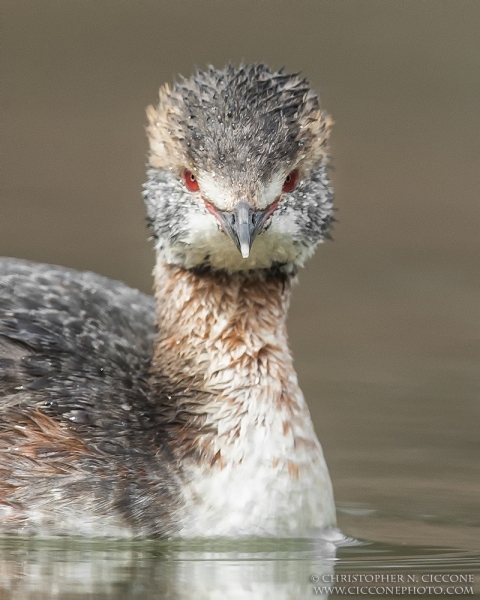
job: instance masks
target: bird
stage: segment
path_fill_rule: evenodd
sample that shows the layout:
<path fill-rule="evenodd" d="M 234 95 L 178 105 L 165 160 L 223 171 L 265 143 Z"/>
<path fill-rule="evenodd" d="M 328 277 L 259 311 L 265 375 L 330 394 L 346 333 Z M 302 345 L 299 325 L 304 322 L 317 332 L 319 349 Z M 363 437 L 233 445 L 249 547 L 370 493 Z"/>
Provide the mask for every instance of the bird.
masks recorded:
<path fill-rule="evenodd" d="M 263 63 L 230 65 L 219 70 L 209 65 L 160 88 L 158 103 L 147 108 L 149 153 L 143 196 L 156 253 L 153 298 L 98 274 L 11 258 L 0 258 L 0 534 L 129 538 L 310 537 L 337 527 L 331 478 L 294 367 L 287 337 L 286 318 L 292 289 L 299 269 L 328 235 L 333 221 L 333 193 L 327 173 L 332 119 L 322 110 L 318 95 L 300 74 L 271 69 Z"/>

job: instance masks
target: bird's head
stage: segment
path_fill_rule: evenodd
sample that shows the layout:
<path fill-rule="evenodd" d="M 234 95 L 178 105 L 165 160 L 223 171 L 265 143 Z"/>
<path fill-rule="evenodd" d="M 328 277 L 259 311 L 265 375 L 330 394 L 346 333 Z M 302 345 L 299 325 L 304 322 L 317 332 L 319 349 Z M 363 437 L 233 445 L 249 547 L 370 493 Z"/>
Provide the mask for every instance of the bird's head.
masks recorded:
<path fill-rule="evenodd" d="M 306 80 L 280 71 L 272 72 L 263 64 L 217 70 L 211 67 L 173 85 L 161 87 L 159 106 L 147 108 L 150 151 L 148 176 L 144 196 L 160 260 L 189 269 L 201 267 L 231 271 L 238 271 L 279 266 L 289 269 L 301 266 L 328 231 L 332 218 L 332 194 L 326 173 L 327 147 L 331 121 L 320 109 L 318 97 L 310 88 Z"/>

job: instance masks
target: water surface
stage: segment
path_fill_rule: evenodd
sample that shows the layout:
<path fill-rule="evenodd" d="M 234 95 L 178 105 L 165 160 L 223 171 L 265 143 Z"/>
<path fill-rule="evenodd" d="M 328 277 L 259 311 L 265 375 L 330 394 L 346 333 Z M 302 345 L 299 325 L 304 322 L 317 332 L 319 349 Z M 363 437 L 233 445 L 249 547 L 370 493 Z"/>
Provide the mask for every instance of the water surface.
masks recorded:
<path fill-rule="evenodd" d="M 393 596 L 422 595 L 442 595 L 447 593 L 472 597 L 480 592 L 480 555 L 476 553 L 458 549 L 421 546 L 399 546 L 375 543 L 363 543 L 337 548 L 331 543 L 312 540 L 248 540 L 233 542 L 204 541 L 200 542 L 127 542 L 58 540 L 45 541 L 12 538 L 0 540 L 1 598 L 12 600 L 38 600 L 60 598 L 65 600 L 96 599 L 140 600 L 171 599 L 294 600 L 302 600 L 313 596 L 325 598 L 335 595 L 378 596 Z"/>

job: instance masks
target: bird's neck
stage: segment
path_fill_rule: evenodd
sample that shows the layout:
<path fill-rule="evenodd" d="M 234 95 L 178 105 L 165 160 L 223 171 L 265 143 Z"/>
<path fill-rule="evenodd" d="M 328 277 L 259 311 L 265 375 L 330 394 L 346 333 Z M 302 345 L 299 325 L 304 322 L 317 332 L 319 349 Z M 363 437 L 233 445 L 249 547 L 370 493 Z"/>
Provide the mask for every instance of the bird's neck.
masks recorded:
<path fill-rule="evenodd" d="M 158 335 L 153 364 L 153 374 L 159 401 L 158 439 L 169 446 L 175 459 L 171 464 L 180 466 L 176 473 L 181 479 L 181 504 L 177 516 L 180 536 L 274 535 L 278 536 L 309 535 L 315 530 L 335 523 L 333 497 L 328 472 L 306 403 L 299 388 L 287 343 L 286 318 L 291 286 L 291 277 L 276 271 L 228 274 L 209 272 L 194 272 L 160 264 L 156 268 L 156 287 Z"/>
<path fill-rule="evenodd" d="M 225 371 L 234 367 L 241 370 L 245 382 L 254 381 L 257 369 L 262 363 L 263 357 L 275 354 L 284 367 L 292 365 L 287 343 L 286 318 L 291 292 L 292 277 L 276 270 L 264 270 L 232 273 L 209 271 L 193 271 L 159 262 L 155 269 L 155 294 L 157 306 L 157 337 L 154 362 L 171 376 L 180 375 L 179 369 L 190 377 L 199 377 L 211 385 L 218 385 L 226 375 Z"/>
<path fill-rule="evenodd" d="M 227 418 L 232 435 L 246 411 L 256 410 L 260 422 L 263 414 L 279 411 L 287 422 L 292 411 L 298 413 L 298 403 L 303 401 L 297 382 L 287 341 L 286 317 L 291 291 L 292 277 L 278 271 L 266 271 L 235 273 L 187 270 L 174 266 L 158 263 L 155 269 L 155 293 L 157 304 L 157 322 L 158 330 L 153 363 L 154 372 L 162 379 L 159 386 L 165 388 L 165 381 L 169 381 L 173 391 L 170 413 L 165 416 L 177 435 L 187 434 L 187 444 L 216 435 Z"/>

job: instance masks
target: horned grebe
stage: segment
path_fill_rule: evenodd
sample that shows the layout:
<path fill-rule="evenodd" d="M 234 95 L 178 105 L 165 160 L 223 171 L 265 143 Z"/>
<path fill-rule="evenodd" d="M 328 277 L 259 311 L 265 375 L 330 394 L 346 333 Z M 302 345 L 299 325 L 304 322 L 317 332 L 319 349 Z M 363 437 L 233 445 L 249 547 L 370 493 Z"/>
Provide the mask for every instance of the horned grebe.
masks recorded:
<path fill-rule="evenodd" d="M 123 284 L 92 274 L 12 259 L 0 260 L 0 532 L 24 534 L 106 536 L 307 536 L 336 524 L 333 496 L 328 470 L 298 383 L 287 342 L 286 315 L 295 273 L 326 235 L 332 219 L 332 194 L 326 174 L 327 143 L 331 122 L 305 79 L 258 64 L 218 70 L 210 67 L 161 90 L 158 107 L 148 107 L 150 154 L 144 197 L 156 244 L 155 301 Z"/>

